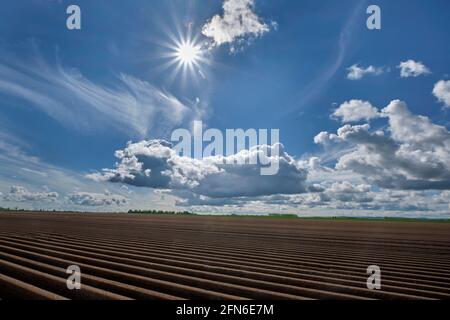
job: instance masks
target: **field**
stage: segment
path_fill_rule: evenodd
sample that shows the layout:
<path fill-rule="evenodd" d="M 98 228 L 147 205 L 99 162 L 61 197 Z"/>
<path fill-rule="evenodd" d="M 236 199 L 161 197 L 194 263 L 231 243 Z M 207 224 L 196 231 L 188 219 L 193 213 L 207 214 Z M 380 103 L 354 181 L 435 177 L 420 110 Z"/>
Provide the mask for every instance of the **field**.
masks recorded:
<path fill-rule="evenodd" d="M 450 223 L 280 219 L 156 215 L 0 212 L 0 299 L 271 299 L 448 299 L 450 295 Z M 369 265 L 377 265 L 381 268 L 382 290 L 369 290 L 366 286 L 366 270 Z M 82 290 L 68 290 L 66 268 L 71 265 L 79 265 L 82 273 Z"/>

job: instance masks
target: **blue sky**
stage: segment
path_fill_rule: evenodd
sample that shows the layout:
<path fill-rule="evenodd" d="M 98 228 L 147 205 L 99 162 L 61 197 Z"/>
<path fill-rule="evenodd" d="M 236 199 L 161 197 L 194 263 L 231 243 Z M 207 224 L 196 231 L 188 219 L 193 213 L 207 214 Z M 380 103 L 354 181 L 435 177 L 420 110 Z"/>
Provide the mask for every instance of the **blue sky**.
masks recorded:
<path fill-rule="evenodd" d="M 5 4 L 0 17 L 0 206 L 13 207 L 120 211 L 132 208 L 176 208 L 212 212 L 289 212 L 319 215 L 371 215 L 450 216 L 449 195 L 450 173 L 446 157 L 450 154 L 449 75 L 450 71 L 448 1 L 380 1 L 348 0 L 344 1 L 194 0 L 148 1 L 54 1 L 36 0 Z M 244 188 L 232 196 L 202 191 L 214 188 L 208 183 L 219 177 L 192 180 L 196 187 L 180 186 L 174 176 L 165 187 L 152 188 L 153 180 L 143 187 L 122 178 L 132 170 L 123 163 L 129 158 L 115 156 L 115 150 L 126 150 L 128 140 L 136 145 L 138 163 L 151 146 L 139 142 L 168 138 L 175 128 L 191 128 L 193 120 L 202 120 L 206 126 L 224 131 L 229 128 L 278 128 L 284 146 L 287 175 L 265 181 L 253 177 L 247 181 L 247 171 L 233 172 L 224 187 L 232 189 L 241 182 Z M 173 72 L 176 64 L 169 65 L 176 41 L 194 39 L 201 50 L 202 61 L 186 74 Z M 367 30 L 367 7 L 375 3 L 381 8 L 382 30 Z M 81 8 L 81 30 L 68 30 L 66 8 L 75 3 Z M 372 139 L 383 132 L 386 141 L 373 144 L 351 134 L 364 132 Z M 260 191 L 250 190 L 257 184 L 273 186 Z M 356 79 L 349 79 L 351 65 L 359 74 Z M 385 154 L 388 144 L 397 147 L 393 154 Z M 228 19 L 239 24 L 213 24 Z M 329 134 L 322 140 L 316 138 L 321 131 Z M 106 174 L 105 168 L 116 174 L 114 180 Z M 230 37 L 222 43 L 217 39 L 225 34 Z"/>

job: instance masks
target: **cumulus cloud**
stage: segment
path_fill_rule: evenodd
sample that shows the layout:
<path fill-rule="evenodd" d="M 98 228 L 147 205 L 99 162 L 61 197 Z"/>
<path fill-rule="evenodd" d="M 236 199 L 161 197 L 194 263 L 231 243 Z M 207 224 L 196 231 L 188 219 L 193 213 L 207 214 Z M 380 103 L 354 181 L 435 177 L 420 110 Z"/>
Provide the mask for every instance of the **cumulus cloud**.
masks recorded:
<path fill-rule="evenodd" d="M 421 216 L 425 212 L 440 214 L 448 210 L 450 186 L 450 133 L 446 128 L 433 123 L 426 117 L 413 114 L 404 102 L 395 100 L 380 112 L 374 107 L 374 114 L 388 122 L 383 130 L 372 130 L 369 124 L 344 125 L 335 133 L 321 132 L 314 140 L 331 148 L 341 146 L 343 151 L 328 166 L 320 156 L 312 156 L 297 160 L 288 155 L 281 145 L 279 156 L 275 159 L 280 165 L 279 173 L 274 176 L 260 176 L 260 165 L 226 165 L 228 157 L 216 156 L 200 159 L 178 156 L 171 143 L 162 140 L 154 140 L 131 143 L 115 153 L 119 160 L 114 169 L 107 169 L 88 175 L 93 180 L 155 189 L 165 196 L 170 196 L 176 206 L 185 206 L 195 211 L 254 212 L 298 212 L 324 209 L 328 213 L 371 212 L 375 214 L 410 212 Z M 249 159 L 257 149 L 243 150 L 229 157 L 235 159 Z"/>
<path fill-rule="evenodd" d="M 339 140 L 339 138 L 337 135 L 328 133 L 329 132 L 323 131 L 322 131 L 314 137 L 314 143 L 319 144 L 324 144 L 324 145 L 332 142 L 336 140 Z"/>
<path fill-rule="evenodd" d="M 355 64 L 348 68 L 347 69 L 348 73 L 347 75 L 347 79 L 352 80 L 359 80 L 366 76 L 367 75 L 379 75 L 383 73 L 384 69 L 381 67 L 376 67 L 371 65 L 365 68 L 361 67 L 357 64 Z"/>
<path fill-rule="evenodd" d="M 444 103 L 446 107 L 450 107 L 450 80 L 445 81 L 441 80 L 435 84 L 433 91 L 433 94 L 437 97 L 440 102 Z"/>
<path fill-rule="evenodd" d="M 323 182 L 315 186 L 315 188 L 308 193 L 293 195 L 282 195 L 275 197 L 269 197 L 262 199 L 265 203 L 278 204 L 296 204 L 301 206 L 305 206 L 310 208 L 318 206 L 333 207 L 351 206 L 356 207 L 372 202 L 374 199 L 371 190 L 371 186 L 366 184 L 353 184 L 347 181 L 335 182 L 333 183 Z"/>
<path fill-rule="evenodd" d="M 389 215 L 408 212 L 410 216 L 413 212 L 423 216 L 424 212 L 446 212 L 449 202 L 449 191 L 431 191 L 397 190 L 381 189 L 375 190 L 372 186 L 362 183 L 351 183 L 347 181 L 330 183 L 324 181 L 317 190 L 308 193 L 287 195 L 274 195 L 255 197 L 227 198 L 216 199 L 195 195 L 177 194 L 180 198 L 176 205 L 181 206 L 188 206 L 197 210 L 205 210 L 209 212 L 220 210 L 227 212 L 231 210 L 238 210 L 257 213 L 268 212 L 282 212 L 308 214 L 316 215 L 322 213 L 327 216 L 331 214 L 349 214 L 381 216 L 385 214 Z"/>
<path fill-rule="evenodd" d="M 304 183 L 307 177 L 307 171 L 299 167 L 295 160 L 285 152 L 282 145 L 253 147 L 249 150 L 243 150 L 231 156 L 216 156 L 197 159 L 178 155 L 170 142 L 162 140 L 151 140 L 135 143 L 129 143 L 125 149 L 116 151 L 116 156 L 120 161 L 114 169 L 105 169 L 100 173 L 94 173 L 87 176 L 97 181 L 106 181 L 120 183 L 135 186 L 159 189 L 186 190 L 196 195 L 212 198 L 254 197 L 264 195 L 301 193 L 306 191 Z M 257 155 L 269 157 L 261 163 L 277 163 L 279 169 L 277 175 L 267 176 L 261 175 L 262 164 L 249 164 Z M 276 153 L 274 147 L 279 149 L 278 156 Z"/>
<path fill-rule="evenodd" d="M 377 108 L 373 106 L 370 102 L 366 101 L 358 100 L 351 100 L 345 102 L 338 107 L 334 112 L 332 116 L 335 118 L 340 118 L 344 123 L 351 122 L 357 122 L 363 120 L 370 120 L 379 117 L 380 115 Z"/>
<path fill-rule="evenodd" d="M 371 186 L 367 184 L 354 184 L 347 181 L 342 182 L 326 183 L 322 183 L 320 190 L 315 194 L 311 194 L 309 197 L 301 196 L 298 200 L 301 204 L 308 205 L 337 205 L 343 206 L 345 204 L 354 203 L 355 206 L 372 202 L 374 199 L 371 190 Z"/>
<path fill-rule="evenodd" d="M 206 36 L 212 39 L 214 45 L 219 46 L 224 44 L 228 44 L 232 45 L 232 50 L 236 49 L 233 45 L 234 43 L 243 41 L 249 37 L 257 37 L 261 36 L 265 33 L 269 32 L 271 26 L 263 22 L 261 18 L 254 12 L 254 4 L 255 0 L 225 0 L 223 4 L 223 16 L 216 15 L 209 20 L 202 28 L 202 33 Z"/>
<path fill-rule="evenodd" d="M 72 193 L 67 196 L 68 201 L 75 205 L 84 206 L 105 206 L 118 205 L 116 206 L 124 205 L 128 203 L 128 199 L 126 197 L 119 195 L 110 193 L 109 191 L 104 191 L 106 192 L 102 194 L 98 193 L 80 192 L 76 192 Z"/>
<path fill-rule="evenodd" d="M 316 143 L 343 143 L 352 144 L 356 149 L 341 156 L 337 161 L 336 168 L 340 170 L 349 170 L 362 175 L 371 183 L 383 188 L 390 189 L 413 190 L 445 190 L 450 189 L 450 132 L 444 127 L 432 123 L 429 118 L 412 114 L 405 103 L 395 99 L 381 112 L 389 120 L 388 130 L 371 132 L 368 124 L 354 126 L 346 125 L 340 128 L 336 134 L 322 133 L 316 139 Z"/>
<path fill-rule="evenodd" d="M 41 192 L 32 192 L 28 190 L 22 186 L 11 186 L 9 192 L 3 196 L 5 201 L 16 202 L 54 202 L 58 200 L 59 194 L 56 192 L 51 192 L 47 191 Z"/>
<path fill-rule="evenodd" d="M 335 183 L 327 188 L 321 193 L 298 195 L 294 196 L 299 205 L 309 208 L 314 208 L 318 206 L 328 210 L 343 210 L 370 211 L 381 212 L 385 211 L 392 212 L 398 211 L 402 212 L 443 210 L 444 206 L 441 199 L 443 192 L 434 193 L 429 191 L 400 191 L 384 189 L 374 191 L 370 185 L 362 184 L 352 184 L 348 182 Z"/>
<path fill-rule="evenodd" d="M 397 67 L 400 69 L 400 73 L 402 78 L 414 77 L 418 77 L 418 76 L 431 74 L 431 72 L 429 68 L 425 66 L 422 62 L 417 62 L 411 59 L 400 63 Z"/>

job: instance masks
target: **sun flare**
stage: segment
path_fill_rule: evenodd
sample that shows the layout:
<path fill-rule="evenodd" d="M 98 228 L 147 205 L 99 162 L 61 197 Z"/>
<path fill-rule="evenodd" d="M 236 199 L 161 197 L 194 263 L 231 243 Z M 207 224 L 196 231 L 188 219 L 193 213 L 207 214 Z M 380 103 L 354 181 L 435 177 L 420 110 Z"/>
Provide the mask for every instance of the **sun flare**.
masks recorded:
<path fill-rule="evenodd" d="M 189 32 L 185 35 L 168 33 L 168 37 L 167 41 L 162 43 L 165 51 L 160 57 L 168 60 L 160 66 L 160 70 L 169 70 L 167 81 L 170 83 L 174 81 L 178 78 L 185 84 L 190 84 L 192 79 L 196 83 L 198 83 L 200 79 L 206 79 L 208 74 L 207 67 L 211 65 L 210 54 L 206 43 L 198 40 L 199 35 L 193 36 Z"/>
<path fill-rule="evenodd" d="M 200 47 L 195 45 L 191 43 L 182 43 L 177 47 L 176 52 L 176 56 L 177 60 L 183 64 L 192 65 L 192 64 L 196 64 L 200 58 L 201 52 L 201 51 Z"/>

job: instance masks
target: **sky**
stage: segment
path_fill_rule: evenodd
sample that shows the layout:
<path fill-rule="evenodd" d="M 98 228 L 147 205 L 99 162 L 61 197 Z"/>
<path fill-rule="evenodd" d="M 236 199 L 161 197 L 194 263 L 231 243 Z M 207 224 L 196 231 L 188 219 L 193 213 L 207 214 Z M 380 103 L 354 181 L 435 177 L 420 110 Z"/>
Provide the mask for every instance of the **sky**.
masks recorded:
<path fill-rule="evenodd" d="M 244 214 L 291 213 L 307 216 L 392 216 L 450 218 L 450 83 L 449 2 L 445 0 L 416 1 L 316 0 L 201 0 L 69 1 L 32 0 L 4 3 L 0 16 L 0 207 L 54 210 L 99 211 L 124 211 L 132 209 L 188 210 L 201 213 L 240 213 Z M 280 133 L 280 154 L 271 158 L 280 168 L 275 176 L 261 176 L 254 165 L 221 166 L 219 157 L 196 159 L 176 154 L 171 138 L 172 131 L 181 128 L 193 131 L 193 121 L 202 121 L 204 129 L 278 129 Z M 367 8 L 374 3 L 381 9 L 381 29 L 369 30 Z M 80 9 L 80 29 L 69 30 L 67 8 L 75 3 Z M 234 157 L 247 156 L 237 151 Z"/>

